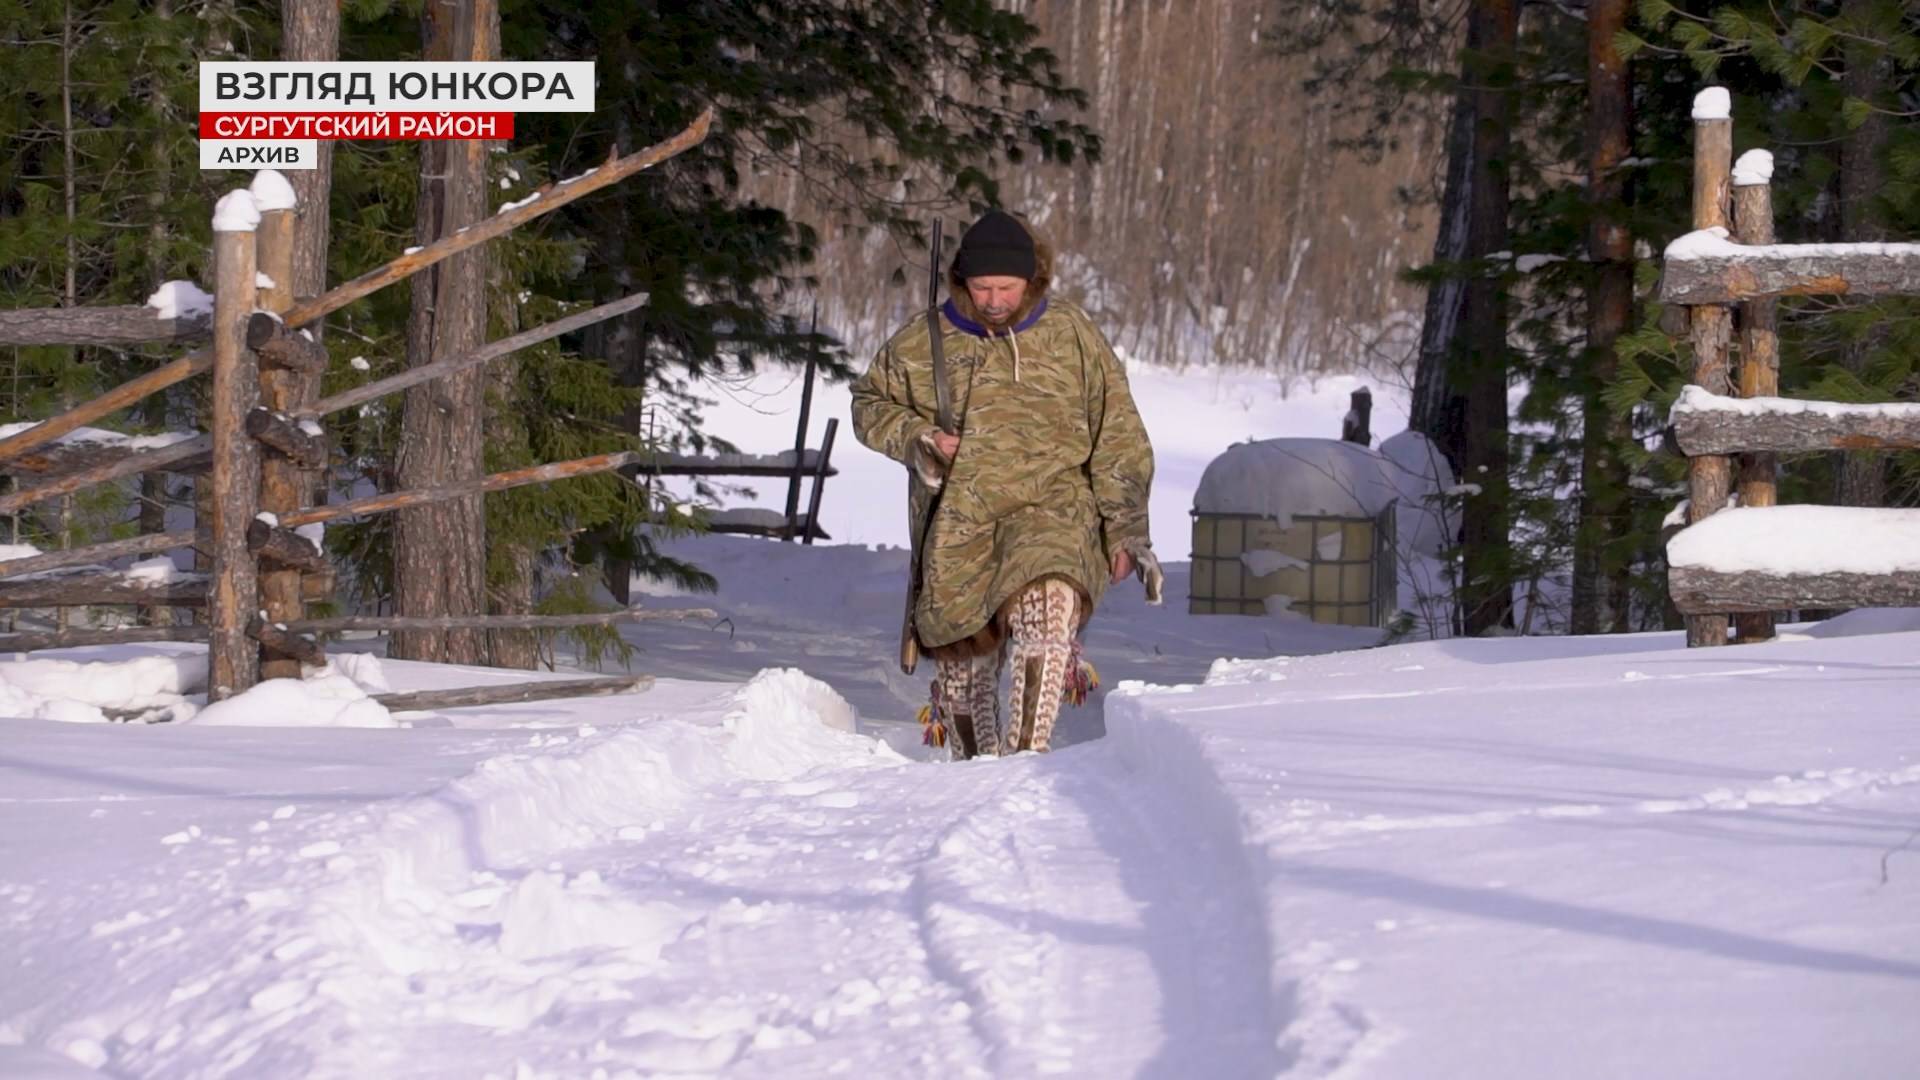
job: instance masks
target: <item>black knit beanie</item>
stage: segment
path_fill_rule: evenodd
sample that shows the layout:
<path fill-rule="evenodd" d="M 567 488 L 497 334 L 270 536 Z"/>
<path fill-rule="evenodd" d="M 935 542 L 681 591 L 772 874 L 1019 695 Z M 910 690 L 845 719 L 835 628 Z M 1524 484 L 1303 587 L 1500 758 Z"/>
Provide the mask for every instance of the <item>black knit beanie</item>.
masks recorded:
<path fill-rule="evenodd" d="M 1001 211 L 995 210 L 986 213 L 964 233 L 953 264 L 954 272 L 964 279 L 986 276 L 1010 276 L 1033 280 L 1037 271 L 1037 261 L 1033 239 L 1024 226 L 1014 217 Z"/>

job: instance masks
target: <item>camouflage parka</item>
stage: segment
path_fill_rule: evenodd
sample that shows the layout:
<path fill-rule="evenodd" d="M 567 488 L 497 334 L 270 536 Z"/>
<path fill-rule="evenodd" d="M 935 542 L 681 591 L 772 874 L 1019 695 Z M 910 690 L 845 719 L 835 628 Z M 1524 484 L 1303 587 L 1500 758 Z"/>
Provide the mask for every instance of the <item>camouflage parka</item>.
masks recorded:
<path fill-rule="evenodd" d="M 1035 234 L 1038 270 L 1009 331 L 990 331 L 975 317 L 963 280 L 949 273 L 949 299 L 941 308 L 940 327 L 960 447 L 945 477 L 931 446 L 936 414 L 927 315 L 915 316 L 884 345 L 852 391 L 853 428 L 861 443 L 908 466 L 911 535 L 917 538 L 936 490 L 943 487 L 924 551 L 913 552 L 923 578 L 914 621 L 922 647 L 937 650 L 988 631 L 996 613 L 1028 583 L 1050 575 L 1070 579 L 1089 600 L 1083 619 L 1106 590 L 1111 556 L 1120 550 L 1143 551 L 1149 546 L 1148 505 L 1153 469 L 1152 450 L 1121 364 L 1103 336 L 1080 307 L 1049 295 L 1053 255 L 1043 238 Z"/>

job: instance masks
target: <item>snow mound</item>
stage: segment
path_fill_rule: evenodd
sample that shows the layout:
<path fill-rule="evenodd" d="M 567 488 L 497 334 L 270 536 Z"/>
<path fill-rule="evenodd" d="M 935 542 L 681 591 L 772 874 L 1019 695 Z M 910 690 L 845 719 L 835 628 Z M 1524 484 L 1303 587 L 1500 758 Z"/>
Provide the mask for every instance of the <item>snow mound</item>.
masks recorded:
<path fill-rule="evenodd" d="M 190 280 L 172 280 L 164 283 L 147 299 L 146 306 L 156 309 L 156 317 L 164 319 L 188 318 L 211 314 L 214 306 L 214 297 Z"/>
<path fill-rule="evenodd" d="M 446 1014 L 501 1032 L 525 1029 L 543 1021 L 558 983 L 611 962 L 646 970 L 702 915 L 681 902 L 630 899 L 591 870 L 568 874 L 554 860 L 556 853 L 615 842 L 669 827 L 719 790 L 747 781 L 790 781 L 821 768 L 884 766 L 904 761 L 876 740 L 848 733 L 852 711 L 831 689 L 795 670 L 767 670 L 733 693 L 727 714 L 698 720 L 654 716 L 604 731 L 586 725 L 575 734 L 537 734 L 523 749 L 490 756 L 465 776 L 430 792 L 374 807 L 372 823 L 352 826 L 348 843 L 320 841 L 305 848 L 333 874 L 294 915 L 303 926 L 282 936 L 308 942 L 275 977 L 276 985 L 328 983 L 330 1003 L 348 1014 L 411 1008 L 408 981 L 438 986 Z M 330 1013 L 288 1038 L 319 1047 L 355 1021 Z M 770 858 L 800 858 L 802 851 L 777 851 Z"/>
<path fill-rule="evenodd" d="M 191 723 L 209 726 L 269 727 L 338 727 L 389 728 L 398 726 L 388 709 L 371 699 L 362 687 L 348 676 L 324 669 L 302 679 L 269 679 L 234 697 L 207 706 L 191 719 Z"/>
<path fill-rule="evenodd" d="M 1460 526 L 1459 508 L 1445 505 L 1445 494 L 1455 488 L 1456 477 L 1448 460 L 1435 443 L 1419 432 L 1408 430 L 1384 440 L 1378 451 L 1391 463 L 1389 474 L 1399 493 L 1400 500 L 1396 508 L 1396 538 L 1401 548 L 1429 556 L 1438 556 L 1451 546 Z"/>
<path fill-rule="evenodd" d="M 1778 574 L 1887 574 L 1920 570 L 1920 511 L 1818 506 L 1781 506 L 1725 509 L 1683 530 L 1667 544 L 1669 566 L 1706 568 L 1727 573 L 1758 572 Z"/>
<path fill-rule="evenodd" d="M 152 655 L 114 661 L 78 661 L 51 658 L 25 659 L 0 663 L 0 713 L 25 719 L 44 719 L 71 722 L 106 722 L 103 709 L 171 708 L 190 711 L 184 695 L 204 687 L 206 676 L 205 653 L 192 652 L 173 655 Z"/>

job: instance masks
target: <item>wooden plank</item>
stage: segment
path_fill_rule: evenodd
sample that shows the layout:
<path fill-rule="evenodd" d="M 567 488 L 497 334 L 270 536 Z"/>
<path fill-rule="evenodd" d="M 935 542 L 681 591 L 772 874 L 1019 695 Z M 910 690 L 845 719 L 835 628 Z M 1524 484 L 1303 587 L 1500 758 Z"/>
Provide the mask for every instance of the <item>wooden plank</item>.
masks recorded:
<path fill-rule="evenodd" d="M 257 299 L 256 236 L 250 229 L 215 231 L 214 246 L 216 276 L 210 437 L 212 441 L 212 578 L 208 601 L 210 626 L 208 700 L 215 703 L 243 692 L 258 682 L 259 648 L 245 629 L 259 608 L 257 564 L 246 544 L 246 530 L 255 517 L 259 493 L 261 446 L 244 432 L 244 418 L 260 403 L 257 364 L 245 348 L 245 329 Z"/>
<path fill-rule="evenodd" d="M 458 253 L 506 233 L 542 215 L 672 157 L 705 139 L 714 114 L 709 107 L 687 129 L 668 139 L 625 157 L 613 159 L 585 175 L 542 187 L 537 198 L 419 250 L 408 253 L 320 296 L 297 304 L 284 315 L 288 325 L 297 327 L 321 318 L 361 298 Z M 187 379 L 211 370 L 212 351 L 205 348 L 121 385 L 93 400 L 6 439 L 0 439 L 0 463 Z"/>
<path fill-rule="evenodd" d="M 806 443 L 816 371 L 816 358 L 809 352 L 803 376 L 803 389 L 795 437 L 794 462 L 789 478 L 785 507 L 785 516 L 790 523 L 797 521 L 799 513 L 799 499 L 804 470 Z M 808 333 L 812 334 L 817 327 L 817 301 Z M 795 528 L 790 527 L 782 538 L 783 542 L 791 542 Z"/>
<path fill-rule="evenodd" d="M 761 524 L 746 522 L 709 522 L 706 528 L 707 532 L 718 534 L 762 536 L 786 541 L 797 537 L 810 536 L 816 540 L 831 540 L 832 536 L 806 518 L 802 518 L 797 521 L 782 525 Z"/>
<path fill-rule="evenodd" d="M 281 525 L 296 526 L 356 516 L 387 512 L 416 505 L 588 475 L 619 468 L 630 463 L 638 454 L 630 451 L 597 455 L 565 462 L 529 467 L 495 474 L 474 480 L 452 483 L 432 488 L 370 496 L 337 504 L 304 509 L 280 516 Z"/>
<path fill-rule="evenodd" d="M 0 464 L 9 461 L 20 454 L 35 449 L 195 375 L 212 370 L 213 354 L 209 348 L 199 350 L 127 382 L 77 407 L 0 441 Z"/>
<path fill-rule="evenodd" d="M 622 473 L 631 477 L 643 474 L 663 476 L 730 476 L 784 478 L 791 476 L 794 466 L 785 464 L 735 464 L 694 462 L 674 457 L 643 453 L 637 456 L 637 463 L 623 469 Z M 828 466 L 823 475 L 829 477 L 838 476 L 838 470 Z"/>
<path fill-rule="evenodd" d="M 1737 251 L 1668 258 L 1663 261 L 1660 299 L 1673 304 L 1725 304 L 1795 295 L 1920 295 L 1920 244 L 1861 244 L 1773 245 Z"/>
<path fill-rule="evenodd" d="M 299 620 L 286 623 L 287 628 L 297 632 L 330 633 L 360 631 L 483 629 L 510 630 L 558 629 L 648 621 L 719 621 L 720 615 L 711 609 L 630 609 L 624 611 L 562 615 L 489 615 L 412 617 L 404 616 L 348 616 Z"/>
<path fill-rule="evenodd" d="M 190 529 L 158 534 L 148 534 L 128 539 L 112 541 L 34 556 L 0 561 L 0 579 L 101 562 L 114 558 L 210 543 Z"/>
<path fill-rule="evenodd" d="M 175 318 L 161 318 L 157 309 L 146 305 L 0 310 L 0 346 L 28 346 L 63 345 L 121 347 L 153 342 L 181 344 L 204 341 L 209 335 L 211 312 Z"/>
<path fill-rule="evenodd" d="M 132 470 L 139 472 L 171 472 L 181 474 L 203 472 L 210 466 L 210 443 L 202 445 L 202 453 L 180 461 L 169 454 L 157 460 L 136 456 L 148 454 L 152 450 L 134 450 L 122 441 L 77 440 L 58 443 L 29 452 L 6 463 L 5 469 L 23 484 L 46 483 L 66 475 L 138 458 Z M 161 451 L 169 447 L 155 447 Z"/>
<path fill-rule="evenodd" d="M 1732 120 L 1707 118 L 1695 120 L 1692 221 L 1695 230 L 1729 225 L 1732 149 Z M 1729 366 L 1732 323 L 1731 309 L 1723 306 L 1693 306 L 1688 309 L 1693 360 L 1692 383 L 1718 395 L 1730 392 Z M 1732 460 L 1720 454 L 1689 457 L 1689 523 L 1697 522 L 1722 509 L 1728 501 L 1732 479 Z M 1719 614 L 1695 614 L 1685 618 L 1688 647 L 1724 645 L 1728 638 L 1728 620 Z"/>
<path fill-rule="evenodd" d="M 1899 607 L 1920 606 L 1920 573 L 1870 574 L 1839 573 L 1804 575 L 1785 575 L 1751 572 L 1727 573 L 1700 567 L 1670 567 L 1669 588 L 1676 607 L 1684 614 L 1760 613 L 1801 609 L 1842 609 L 1864 607 Z M 1835 543 L 1843 543 L 1845 538 L 1835 537 Z"/>
<path fill-rule="evenodd" d="M 297 415 L 310 418 L 324 416 L 363 404 L 419 384 L 470 369 L 536 344 L 637 309 L 648 301 L 649 293 L 639 293 L 555 321 L 488 344 L 470 354 L 454 359 L 420 366 L 322 399 L 299 409 Z"/>
<path fill-rule="evenodd" d="M 23 632 L 0 635 L 0 652 L 18 652 L 71 647 L 158 642 L 205 642 L 208 630 L 203 626 L 139 626 L 104 629 L 70 629 L 65 631 Z"/>
<path fill-rule="evenodd" d="M 591 696 L 599 696 L 646 690 L 654 684 L 654 676 L 636 675 L 528 682 L 496 685 L 372 695 L 372 699 L 392 711 L 421 711 Z"/>
<path fill-rule="evenodd" d="M 211 436 L 200 436 L 153 450 L 128 453 L 123 450 L 116 458 L 73 472 L 49 477 L 33 486 L 8 493 L 0 498 L 0 514 L 10 513 L 46 500 L 70 494 L 98 484 L 146 472 L 175 471 L 210 455 L 212 447 Z"/>
<path fill-rule="evenodd" d="M 0 607 L 14 608 L 86 606 L 100 604 L 128 604 L 198 606 L 207 603 L 208 583 L 196 577 L 159 582 L 145 582 L 117 573 L 103 574 L 76 574 L 45 578 L 0 580 Z"/>
<path fill-rule="evenodd" d="M 802 538 L 805 545 L 811 545 L 813 541 L 811 525 L 818 521 L 825 483 L 829 472 L 829 462 L 836 436 L 839 418 L 830 418 L 825 431 L 821 452 L 811 489 L 806 521 L 810 527 Z"/>

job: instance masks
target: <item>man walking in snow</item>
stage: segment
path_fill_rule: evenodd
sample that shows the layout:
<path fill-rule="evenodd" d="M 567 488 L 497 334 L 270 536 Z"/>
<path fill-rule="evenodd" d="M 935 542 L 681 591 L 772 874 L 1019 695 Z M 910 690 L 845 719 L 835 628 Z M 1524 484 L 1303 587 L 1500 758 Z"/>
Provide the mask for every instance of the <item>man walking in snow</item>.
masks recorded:
<path fill-rule="evenodd" d="M 935 318 L 955 429 L 942 431 L 936 406 L 934 348 L 926 314 L 916 317 L 891 337 L 853 389 L 853 425 L 860 442 L 908 466 L 913 536 L 927 538 L 915 553 L 921 583 L 911 629 L 936 664 L 931 721 L 955 732 L 959 757 L 1047 750 L 1059 707 L 1081 676 L 1077 637 L 1108 585 L 1137 572 L 1157 604 L 1161 573 L 1150 546 L 1148 500 L 1153 470 L 1152 450 L 1117 356 L 1083 310 L 1049 295 L 1054 254 L 1032 227 L 1012 215 L 992 210 L 966 231 L 947 278 L 949 297 Z M 1004 732 L 999 707 L 1000 671 L 1010 659 L 1013 673 Z"/>

